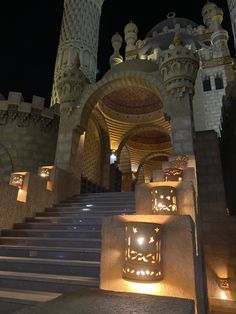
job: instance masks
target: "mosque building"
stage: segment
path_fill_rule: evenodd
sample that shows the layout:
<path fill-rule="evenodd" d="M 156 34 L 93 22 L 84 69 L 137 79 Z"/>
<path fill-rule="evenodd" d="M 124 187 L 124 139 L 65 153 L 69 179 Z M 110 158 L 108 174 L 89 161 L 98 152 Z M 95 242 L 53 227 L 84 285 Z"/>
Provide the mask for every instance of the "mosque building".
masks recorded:
<path fill-rule="evenodd" d="M 165 20 L 158 23 L 149 31 L 144 39 L 140 39 L 138 27 L 132 20 L 124 28 L 124 35 L 116 33 L 111 39 L 113 50 L 110 60 L 110 69 L 96 82 L 99 29 L 103 0 L 65 0 L 62 26 L 56 62 L 50 109 L 45 107 L 43 98 L 34 96 L 31 104 L 26 102 L 20 93 L 10 92 L 8 98 L 0 100 L 0 196 L 0 271 L 0 305 L 7 310 L 19 305 L 16 293 L 25 290 L 25 305 L 32 296 L 30 291 L 37 291 L 49 300 L 62 293 L 74 291 L 81 286 L 98 287 L 103 290 L 147 294 L 161 297 L 166 304 L 166 313 L 173 313 L 173 304 L 165 297 L 176 298 L 181 313 L 236 313 L 236 220 L 232 213 L 234 206 L 233 189 L 234 159 L 236 151 L 227 139 L 232 136 L 232 143 L 236 143 L 234 111 L 235 91 L 234 60 L 228 48 L 229 34 L 222 26 L 224 11 L 213 2 L 207 2 L 202 9 L 203 24 L 199 25 L 189 19 L 176 16 L 175 12 L 170 12 Z M 228 0 L 233 32 L 236 44 L 236 0 Z M 121 46 L 125 44 L 125 54 L 121 53 Z M 8 297 L 2 293 L 7 287 Z"/>

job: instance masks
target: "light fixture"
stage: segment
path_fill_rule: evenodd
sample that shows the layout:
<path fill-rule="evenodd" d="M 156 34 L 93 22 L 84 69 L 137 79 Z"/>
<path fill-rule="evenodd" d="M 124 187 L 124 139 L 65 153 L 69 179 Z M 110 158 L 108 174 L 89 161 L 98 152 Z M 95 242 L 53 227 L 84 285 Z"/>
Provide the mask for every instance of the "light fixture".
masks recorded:
<path fill-rule="evenodd" d="M 230 286 L 229 282 L 229 278 L 218 278 L 219 286 L 222 290 L 229 290 Z"/>
<path fill-rule="evenodd" d="M 117 160 L 117 156 L 116 155 L 115 150 L 112 150 L 112 152 L 110 156 L 110 164 L 114 164 Z"/>
<path fill-rule="evenodd" d="M 174 187 L 166 186 L 160 186 L 156 187 L 151 190 L 152 200 L 152 211 L 156 214 L 160 214 L 169 213 L 167 214 L 177 213 L 177 195 L 176 190 Z"/>
<path fill-rule="evenodd" d="M 51 173 L 53 168 L 53 166 L 41 166 L 43 167 L 39 167 L 38 173 L 40 177 L 44 178 L 48 178 L 46 179 L 50 178 Z"/>
<path fill-rule="evenodd" d="M 17 173 L 12 173 L 11 175 L 9 184 L 13 186 L 18 188 L 19 189 L 23 189 L 24 183 L 25 178 L 26 174 L 25 172 L 21 172 Z"/>
<path fill-rule="evenodd" d="M 52 191 L 53 187 L 54 173 L 55 167 L 53 166 L 42 166 L 38 168 L 38 175 L 42 178 L 46 180 L 47 180 L 46 187 L 46 188 L 48 191 Z"/>
<path fill-rule="evenodd" d="M 164 180 L 167 181 L 182 181 L 183 179 L 183 170 L 179 168 L 169 168 L 164 170 Z"/>
<path fill-rule="evenodd" d="M 10 179 L 9 184 L 12 186 L 16 187 L 18 190 L 17 197 L 17 201 L 24 202 L 26 202 L 27 196 L 28 185 L 29 179 L 29 172 L 15 172 L 17 173 L 12 173 Z"/>
<path fill-rule="evenodd" d="M 125 226 L 125 252 L 123 272 L 123 279 L 128 280 L 140 282 L 149 282 L 160 281 L 163 277 L 162 269 L 161 264 L 161 226 L 157 224 L 142 222 L 127 222 Z"/>
<path fill-rule="evenodd" d="M 178 168 L 183 169 L 187 167 L 188 165 L 189 157 L 184 155 L 185 156 L 178 156 L 170 162 L 171 168 Z"/>

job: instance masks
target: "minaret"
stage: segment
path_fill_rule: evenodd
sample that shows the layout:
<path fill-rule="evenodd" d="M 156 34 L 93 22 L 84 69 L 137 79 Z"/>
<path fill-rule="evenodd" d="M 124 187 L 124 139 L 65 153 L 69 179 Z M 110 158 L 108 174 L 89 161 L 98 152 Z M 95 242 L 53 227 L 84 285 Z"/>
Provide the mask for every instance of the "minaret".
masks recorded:
<path fill-rule="evenodd" d="M 234 41 L 235 53 L 236 51 L 236 0 L 228 0 L 228 4 L 230 15 L 232 27 L 232 29 L 234 37 Z"/>
<path fill-rule="evenodd" d="M 110 63 L 111 67 L 112 67 L 118 64 L 123 62 L 123 58 L 120 54 L 120 49 L 122 45 L 123 40 L 121 36 L 117 33 L 116 33 L 112 38 L 111 40 L 114 51 L 111 57 L 110 58 Z"/>
<path fill-rule="evenodd" d="M 80 69 L 82 73 L 90 82 L 94 82 L 96 77 L 97 57 L 99 29 L 102 4 L 104 0 L 64 0 L 64 11 L 59 45 L 56 62 L 54 77 L 54 82 L 53 86 L 51 104 L 60 103 L 58 92 L 58 81 L 63 73 L 76 67 Z"/>
<path fill-rule="evenodd" d="M 131 59 L 135 59 L 137 55 L 136 45 L 138 34 L 138 28 L 136 24 L 135 25 L 132 21 L 126 25 L 124 29 L 125 39 L 126 44 L 125 52 L 126 56 L 125 57 L 126 61 Z"/>

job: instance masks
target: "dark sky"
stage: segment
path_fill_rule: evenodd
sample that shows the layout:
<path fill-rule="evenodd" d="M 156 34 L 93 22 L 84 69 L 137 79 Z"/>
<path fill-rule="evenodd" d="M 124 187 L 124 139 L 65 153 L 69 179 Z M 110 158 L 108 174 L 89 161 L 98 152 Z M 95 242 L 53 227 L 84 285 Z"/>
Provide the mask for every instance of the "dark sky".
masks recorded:
<path fill-rule="evenodd" d="M 1 40 L 0 51 L 0 92 L 6 97 L 9 90 L 22 91 L 26 101 L 30 101 L 34 94 L 39 96 L 46 97 L 48 105 L 50 98 L 54 67 L 62 17 L 63 0 L 1 0 L 0 9 L 0 36 Z M 139 38 L 143 39 L 149 30 L 159 22 L 166 18 L 167 13 L 171 11 L 176 11 L 176 16 L 189 18 L 202 25 L 201 8 L 207 2 L 204 0 L 162 0 L 164 1 L 152 0 L 141 1 L 135 0 L 105 0 L 101 20 L 98 68 L 102 74 L 108 69 L 108 61 L 112 51 L 110 39 L 114 33 L 118 32 L 122 35 L 124 26 L 132 19 L 139 27 Z M 224 9 L 225 15 L 225 20 L 224 27 L 230 32 L 231 48 L 233 44 L 226 0 L 218 0 L 214 2 Z M 233 55 L 233 48 L 231 49 Z"/>

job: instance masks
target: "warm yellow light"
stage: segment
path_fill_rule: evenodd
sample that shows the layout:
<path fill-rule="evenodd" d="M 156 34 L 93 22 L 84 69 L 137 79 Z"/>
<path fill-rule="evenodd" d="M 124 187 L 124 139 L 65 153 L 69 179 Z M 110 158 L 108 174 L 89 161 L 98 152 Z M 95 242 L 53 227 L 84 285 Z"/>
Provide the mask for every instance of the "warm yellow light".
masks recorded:
<path fill-rule="evenodd" d="M 137 239 L 137 242 L 140 244 L 138 245 L 143 245 L 145 239 L 142 237 L 141 237 Z"/>
<path fill-rule="evenodd" d="M 226 293 L 223 291 L 221 291 L 220 294 L 221 299 L 223 300 L 227 300 L 228 299 Z"/>

